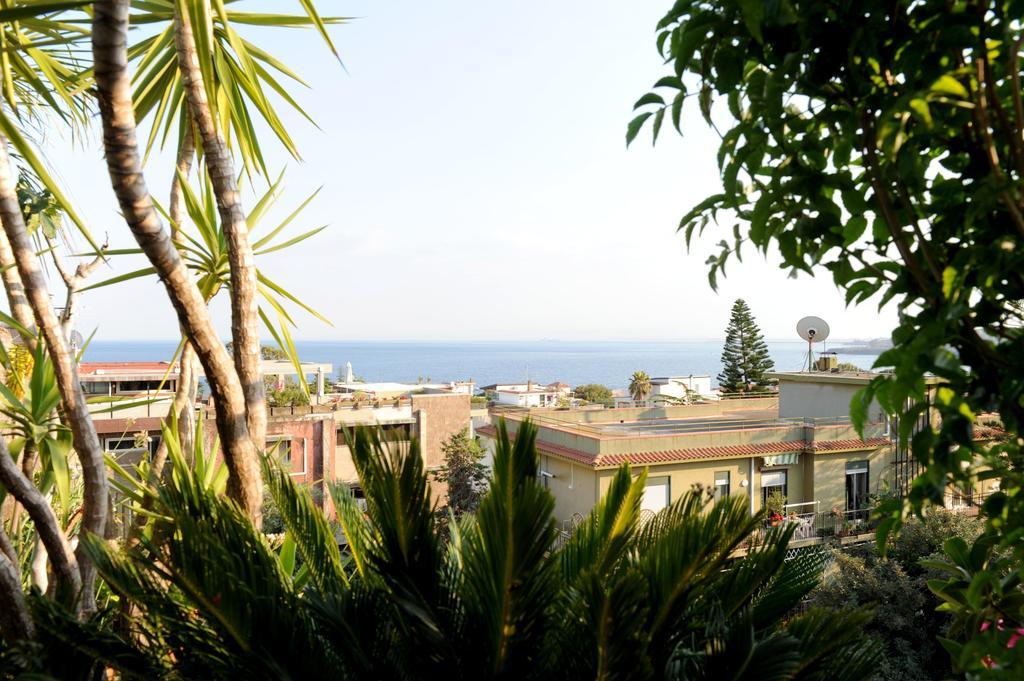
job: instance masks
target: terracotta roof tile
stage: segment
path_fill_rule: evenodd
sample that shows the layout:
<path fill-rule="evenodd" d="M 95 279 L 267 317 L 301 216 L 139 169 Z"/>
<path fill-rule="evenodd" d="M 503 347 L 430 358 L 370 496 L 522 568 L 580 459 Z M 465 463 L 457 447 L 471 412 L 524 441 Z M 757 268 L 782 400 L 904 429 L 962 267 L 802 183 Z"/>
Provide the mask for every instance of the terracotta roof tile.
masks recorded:
<path fill-rule="evenodd" d="M 706 460 L 769 455 L 794 452 L 807 453 L 852 451 L 874 449 L 890 444 L 889 438 L 871 438 L 864 440 L 858 439 L 836 440 L 819 440 L 811 442 L 804 440 L 769 442 L 684 449 L 608 454 L 596 457 L 578 450 L 538 440 L 537 447 L 540 451 L 596 468 L 620 465 L 627 462 L 631 464 L 655 464 L 682 461 Z M 493 426 L 483 426 L 476 429 L 479 434 L 494 437 L 498 430 Z"/>
<path fill-rule="evenodd" d="M 857 439 L 841 440 L 817 440 L 813 442 L 809 448 L 810 451 L 836 451 L 875 448 L 891 444 L 891 439 L 884 438 L 870 438 L 866 440 Z"/>
<path fill-rule="evenodd" d="M 648 464 L 707 459 L 715 459 L 798 452 L 807 451 L 809 443 L 802 440 L 797 441 L 784 441 L 738 445 L 733 445 L 687 449 L 678 449 L 659 451 L 601 455 L 596 463 L 597 466 L 615 466 L 628 462 L 632 464 Z"/>

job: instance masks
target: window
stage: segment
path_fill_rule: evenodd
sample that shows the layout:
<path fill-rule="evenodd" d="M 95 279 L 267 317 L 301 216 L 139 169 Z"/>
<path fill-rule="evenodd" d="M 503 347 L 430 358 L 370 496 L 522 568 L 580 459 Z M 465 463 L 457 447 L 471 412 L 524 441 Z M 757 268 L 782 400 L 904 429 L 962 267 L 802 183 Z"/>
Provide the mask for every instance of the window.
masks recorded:
<path fill-rule="evenodd" d="M 668 476 L 648 478 L 644 490 L 643 497 L 641 503 L 641 510 L 649 510 L 656 513 L 668 506 L 670 499 L 670 480 Z"/>
<path fill-rule="evenodd" d="M 121 393 L 137 392 L 156 391 L 160 389 L 170 390 L 174 389 L 170 381 L 154 380 L 146 381 L 121 381 L 116 384 L 116 392 Z"/>
<path fill-rule="evenodd" d="M 785 469 L 774 471 L 761 471 L 761 477 L 762 499 L 762 506 L 767 505 L 767 499 L 774 493 L 778 493 L 784 496 L 788 496 L 787 471 Z"/>
<path fill-rule="evenodd" d="M 868 496 L 869 464 L 867 460 L 848 462 L 846 466 L 846 487 L 847 511 L 855 511 L 867 508 Z"/>
<path fill-rule="evenodd" d="M 83 392 L 87 395 L 108 395 L 110 388 L 110 382 L 106 381 L 102 381 L 100 382 L 86 382 L 82 383 Z"/>
<path fill-rule="evenodd" d="M 715 500 L 718 501 L 730 495 L 730 475 L 729 471 L 722 471 L 718 472 L 715 472 Z"/>
<path fill-rule="evenodd" d="M 114 454 L 120 454 L 132 452 L 136 452 L 140 453 L 148 450 L 151 454 L 155 454 L 160 444 L 160 436 L 146 433 L 138 433 L 131 437 L 108 438 L 105 443 L 104 450 Z"/>
<path fill-rule="evenodd" d="M 297 454 L 300 459 L 298 470 L 294 464 L 294 459 L 296 455 L 293 448 L 292 436 L 286 435 L 269 435 L 266 440 L 265 448 L 267 452 L 277 456 L 283 467 L 289 474 L 294 475 L 304 474 L 306 465 L 305 450 L 305 440 L 302 440 L 302 451 Z"/>

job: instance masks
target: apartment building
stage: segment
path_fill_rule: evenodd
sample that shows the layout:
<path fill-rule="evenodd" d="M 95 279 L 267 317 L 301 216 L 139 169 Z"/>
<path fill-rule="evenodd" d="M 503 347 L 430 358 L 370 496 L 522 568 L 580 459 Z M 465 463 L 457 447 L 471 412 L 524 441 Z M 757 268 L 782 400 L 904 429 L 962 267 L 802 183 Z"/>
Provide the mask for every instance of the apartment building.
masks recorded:
<path fill-rule="evenodd" d="M 427 470 L 438 470 L 443 464 L 442 443 L 465 428 L 472 434 L 469 387 L 465 382 L 432 386 L 387 384 L 402 387 L 390 394 L 387 390 L 374 391 L 373 398 L 361 402 L 342 395 L 323 395 L 310 406 L 269 407 L 266 448 L 274 450 L 297 482 L 313 486 L 319 498 L 324 498 L 322 484 L 338 481 L 358 489 L 358 479 L 346 441 L 345 431 L 357 425 L 379 426 L 387 439 L 399 446 L 407 446 L 412 437 L 418 438 Z M 155 453 L 161 438 L 161 425 L 172 402 L 179 378 L 178 365 L 164 362 L 105 362 L 80 364 L 80 379 L 92 409 L 94 423 L 102 445 L 125 465 L 137 464 L 146 453 Z M 212 403 L 195 404 L 197 414 L 204 415 L 206 442 L 213 442 L 216 435 Z M 310 368 L 322 390 L 322 376 L 330 373 L 330 365 L 308 363 L 302 369 Z M 295 372 L 290 366 L 276 361 L 267 367 L 269 377 Z M 435 483 L 435 494 L 444 494 L 443 487 Z"/>
<path fill-rule="evenodd" d="M 871 378 L 870 374 L 811 373 L 777 374 L 779 393 L 746 399 L 731 399 L 681 406 L 661 406 L 598 410 L 522 410 L 503 413 L 512 436 L 527 417 L 537 426 L 541 475 L 556 501 L 555 516 L 564 523 L 586 515 L 606 491 L 618 467 L 627 463 L 635 473 L 646 468 L 648 474 L 642 508 L 656 513 L 697 484 L 714 491 L 715 496 L 744 495 L 752 513 L 764 508 L 774 493 L 785 498 L 785 514 L 864 514 L 872 495 L 887 493 L 897 481 L 900 448 L 888 418 L 880 409 L 873 409 L 861 435 L 849 420 L 849 399 Z M 495 427 L 477 430 L 486 447 L 494 449 Z M 982 428 L 976 435 L 989 436 Z"/>

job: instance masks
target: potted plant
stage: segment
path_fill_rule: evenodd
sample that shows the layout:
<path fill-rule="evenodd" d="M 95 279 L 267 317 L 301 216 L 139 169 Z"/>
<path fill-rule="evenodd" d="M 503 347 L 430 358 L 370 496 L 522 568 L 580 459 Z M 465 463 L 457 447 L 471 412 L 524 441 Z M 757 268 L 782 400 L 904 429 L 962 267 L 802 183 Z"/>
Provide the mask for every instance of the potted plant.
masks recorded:
<path fill-rule="evenodd" d="M 787 502 L 787 497 L 779 491 L 774 491 L 765 499 L 765 508 L 769 524 L 772 526 L 780 525 L 785 519 L 785 506 Z"/>

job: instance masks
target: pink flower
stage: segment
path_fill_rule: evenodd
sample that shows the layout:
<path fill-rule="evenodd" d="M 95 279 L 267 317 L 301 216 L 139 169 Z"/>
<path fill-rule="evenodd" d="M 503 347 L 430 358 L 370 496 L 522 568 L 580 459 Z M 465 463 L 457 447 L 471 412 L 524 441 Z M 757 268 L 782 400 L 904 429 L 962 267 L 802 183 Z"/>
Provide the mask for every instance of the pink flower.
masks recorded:
<path fill-rule="evenodd" d="M 980 631 L 984 632 L 988 630 L 990 626 L 989 622 L 987 621 L 983 621 L 980 626 Z"/>

